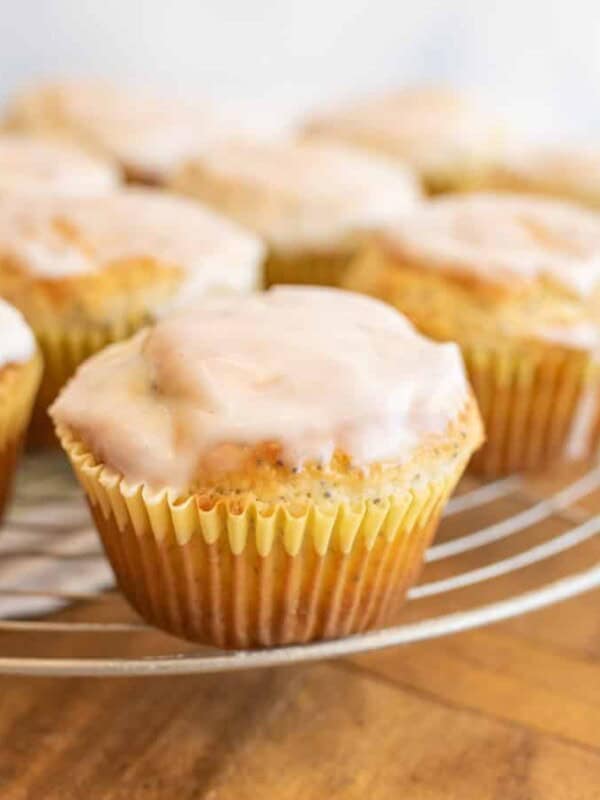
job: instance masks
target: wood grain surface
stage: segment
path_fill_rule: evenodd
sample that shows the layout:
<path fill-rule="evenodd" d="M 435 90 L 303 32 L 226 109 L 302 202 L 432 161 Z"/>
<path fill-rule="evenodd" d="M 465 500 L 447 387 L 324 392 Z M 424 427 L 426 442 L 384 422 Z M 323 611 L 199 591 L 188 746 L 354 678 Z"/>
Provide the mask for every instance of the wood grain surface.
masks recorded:
<path fill-rule="evenodd" d="M 595 592 L 503 624 L 443 639 L 331 662 L 243 673 L 208 676 L 125 679 L 60 679 L 0 678 L 0 799 L 7 800 L 314 800 L 337 798 L 345 800 L 598 800 L 600 796 L 600 593 Z M 600 561 L 600 543 L 594 539 L 584 547 L 472 591 L 485 602 Z M 2 636 L 3 653 L 71 655 L 105 653 L 109 645 L 97 639 L 45 633 L 34 637 L 23 634 Z M 592 501 L 552 518 L 528 532 L 532 544 L 568 528 L 581 515 L 600 511 L 600 503 Z M 123 618 L 122 602 L 115 596 L 99 603 L 62 612 L 62 618 L 114 619 L 117 609 Z M 428 600 L 427 613 L 443 613 L 457 606 L 463 592 Z M 180 645 L 159 634 L 144 634 L 143 648 L 169 650 Z M 142 645 L 131 636 L 120 640 L 121 652 L 137 653 Z M 444 525 L 440 538 L 455 535 L 463 525 L 458 518 Z M 516 543 L 495 544 L 489 557 L 504 557 Z M 430 580 L 453 570 L 450 564 L 427 571 Z M 520 499 L 503 500 L 505 513 L 520 509 Z M 499 510 L 478 511 L 482 525 Z"/>

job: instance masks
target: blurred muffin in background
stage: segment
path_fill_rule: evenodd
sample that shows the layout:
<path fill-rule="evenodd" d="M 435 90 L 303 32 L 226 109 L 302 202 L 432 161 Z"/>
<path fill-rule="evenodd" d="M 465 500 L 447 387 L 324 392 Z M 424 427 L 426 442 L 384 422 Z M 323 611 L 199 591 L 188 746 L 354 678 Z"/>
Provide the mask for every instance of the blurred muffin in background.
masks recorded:
<path fill-rule="evenodd" d="M 0 295 L 20 309 L 36 335 L 45 361 L 44 376 L 32 422 L 31 437 L 32 444 L 52 443 L 54 436 L 45 410 L 81 361 L 114 340 L 125 338 L 158 315 L 201 294 L 224 291 L 245 292 L 261 287 L 263 247 L 258 239 L 191 201 L 160 191 L 140 188 L 123 190 L 99 196 L 68 198 L 0 198 Z"/>
<path fill-rule="evenodd" d="M 222 135 L 224 125 L 210 109 L 189 104 L 172 96 L 162 96 L 141 88 L 126 87 L 99 81 L 71 80 L 37 85 L 18 93 L 6 109 L 5 128 L 12 130 L 70 141 L 114 160 L 123 170 L 129 181 L 160 185 L 176 166 L 214 136 Z"/>
<path fill-rule="evenodd" d="M 270 253 L 265 267 L 267 284 L 292 283 L 338 285 L 361 240 L 371 230 L 411 209 L 420 197 L 417 181 L 408 169 L 371 156 L 356 149 L 332 143 L 242 139 L 219 142 L 207 147 L 174 175 L 170 188 L 197 199 L 230 217 L 261 236 L 267 244 Z"/>
<path fill-rule="evenodd" d="M 121 590 L 144 618 L 174 634 L 221 647 L 261 647 L 342 636 L 383 625 L 392 618 L 417 575 L 447 499 L 482 436 L 480 419 L 457 346 L 428 341 L 391 307 L 348 292 L 312 287 L 278 287 L 265 293 L 242 297 L 210 298 L 94 356 L 80 368 L 51 408 L 61 441 L 90 500 L 90 506 Z"/>
<path fill-rule="evenodd" d="M 91 155 L 80 149 L 67 144 L 55 141 L 47 141 L 27 135 L 0 134 L 0 196 L 7 194 L 30 195 L 45 195 L 78 196 L 100 194 L 113 190 L 120 182 L 120 171 L 110 162 Z"/>
<path fill-rule="evenodd" d="M 450 88 L 406 88 L 395 92 L 366 98 L 315 116 L 307 121 L 302 130 L 303 136 L 311 138 L 323 138 L 345 142 L 408 164 L 420 177 L 427 192 L 431 194 L 461 190 L 480 180 L 497 157 L 505 137 L 504 128 L 500 120 L 477 105 L 468 97 Z"/>
<path fill-rule="evenodd" d="M 489 173 L 482 177 L 481 188 L 497 191 L 504 191 L 544 195 L 572 201 L 596 209 L 600 209 L 600 149 L 588 146 L 528 145 L 509 150 L 503 154 Z"/>
<path fill-rule="evenodd" d="M 472 462 L 479 471 L 491 475 L 544 466 L 554 461 L 587 458 L 597 453 L 600 436 L 600 215 L 570 204 L 533 197 L 485 194 L 471 194 L 434 200 L 388 230 L 357 260 L 346 281 L 346 287 L 384 299 L 406 314 L 421 331 L 439 341 L 456 341 L 460 345 L 484 421 L 487 442 Z"/>
<path fill-rule="evenodd" d="M 42 365 L 33 334 L 18 311 L 0 299 L 0 521 L 1 521 L 11 490 L 17 462 L 42 372 Z"/>

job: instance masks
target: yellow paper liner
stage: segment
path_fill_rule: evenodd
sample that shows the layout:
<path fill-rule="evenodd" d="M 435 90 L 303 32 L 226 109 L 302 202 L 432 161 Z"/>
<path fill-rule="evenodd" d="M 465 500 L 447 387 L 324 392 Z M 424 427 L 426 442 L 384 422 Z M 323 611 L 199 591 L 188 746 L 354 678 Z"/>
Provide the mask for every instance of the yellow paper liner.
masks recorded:
<path fill-rule="evenodd" d="M 132 485 L 102 464 L 68 434 L 58 432 L 85 492 L 105 549 L 123 593 L 143 618 L 160 628 L 184 638 L 224 648 L 254 648 L 343 636 L 383 625 L 392 618 L 418 574 L 425 551 L 433 536 L 444 504 L 464 469 L 464 462 L 455 462 L 444 477 L 419 489 L 411 489 L 379 502 L 367 500 L 352 508 L 348 504 L 311 505 L 302 516 L 292 516 L 283 504 L 270 508 L 254 500 L 237 514 L 224 498 L 207 511 L 199 507 L 195 496 L 175 497 L 167 491 L 152 493 L 142 485 Z"/>
<path fill-rule="evenodd" d="M 470 467 L 473 471 L 491 477 L 544 467 L 551 463 L 573 459 L 589 459 L 597 453 L 600 440 L 600 368 L 587 353 L 550 348 L 545 352 L 517 352 L 462 347 L 469 377 L 481 411 L 486 435 L 486 443 L 473 457 Z"/>
<path fill-rule="evenodd" d="M 108 345 L 127 338 L 149 322 L 149 315 L 143 311 L 127 316 L 120 320 L 104 324 L 83 324 L 79 326 L 72 325 L 66 328 L 61 325 L 59 319 L 52 325 L 37 329 L 33 326 L 44 361 L 43 377 L 33 412 L 27 438 L 28 445 L 32 447 L 56 447 L 58 444 L 52 423 L 48 415 L 48 409 L 61 389 L 72 376 L 82 362 Z"/>
<path fill-rule="evenodd" d="M 267 288 L 277 284 L 296 284 L 311 285 L 340 286 L 352 259 L 351 255 L 347 253 L 310 253 L 284 255 L 271 252 L 265 263 L 265 279 Z"/>
<path fill-rule="evenodd" d="M 11 492 L 17 462 L 42 372 L 41 358 L 37 355 L 28 362 L 8 366 L 0 370 L 0 521 Z"/>

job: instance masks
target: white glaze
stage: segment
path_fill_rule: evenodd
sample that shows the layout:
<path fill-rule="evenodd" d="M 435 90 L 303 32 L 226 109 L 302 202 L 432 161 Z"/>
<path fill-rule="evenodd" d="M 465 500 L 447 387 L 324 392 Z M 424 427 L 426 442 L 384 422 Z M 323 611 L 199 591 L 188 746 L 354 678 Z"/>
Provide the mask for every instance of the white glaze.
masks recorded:
<path fill-rule="evenodd" d="M 573 348 L 593 352 L 596 358 L 600 358 L 600 327 L 586 320 L 572 324 L 536 325 L 532 328 L 532 333 L 536 338 Z"/>
<path fill-rule="evenodd" d="M 588 296 L 600 285 L 600 215 L 563 202 L 508 194 L 471 194 L 433 201 L 387 230 L 387 239 L 400 256 L 427 267 L 474 276 L 480 280 L 495 285 L 510 287 L 543 278 L 550 279 L 567 291 L 583 297 Z"/>
<path fill-rule="evenodd" d="M 2 134 L 0 138 L 0 194 L 81 196 L 105 193 L 114 189 L 119 181 L 118 171 L 112 166 L 73 147 L 56 142 L 16 135 Z"/>
<path fill-rule="evenodd" d="M 402 90 L 381 96 L 371 97 L 314 119 L 308 126 L 308 132 L 359 145 L 404 161 L 423 174 L 446 173 L 478 163 L 497 151 L 502 137 L 502 129 L 499 121 L 469 98 L 449 89 L 417 89 Z"/>
<path fill-rule="evenodd" d="M 224 123 L 218 121 L 214 114 L 175 97 L 157 94 L 143 87 L 128 87 L 99 81 L 72 80 L 58 83 L 38 85 L 16 97 L 9 111 L 9 117 L 17 127 L 34 132 L 49 133 L 70 139 L 115 158 L 122 165 L 151 179 L 161 179 L 181 161 L 196 151 L 203 142 L 224 134 Z"/>
<path fill-rule="evenodd" d="M 220 142 L 206 147 L 174 177 L 174 187 L 195 196 L 258 233 L 277 249 L 336 248 L 352 235 L 396 219 L 414 206 L 419 197 L 419 190 L 414 176 L 404 168 L 354 149 L 340 145 L 284 140 L 259 140 L 240 139 Z"/>
<path fill-rule="evenodd" d="M 429 435 L 442 435 L 465 406 L 468 389 L 459 349 L 453 343 L 436 344 L 417 334 L 405 318 L 388 306 L 370 298 L 330 289 L 279 287 L 261 295 L 206 299 L 190 312 L 166 319 L 125 343 L 110 347 L 84 364 L 51 409 L 54 421 L 77 432 L 95 455 L 133 481 L 142 481 L 154 486 L 186 489 L 203 463 L 222 468 L 236 455 L 231 446 L 275 442 L 281 445 L 283 459 L 292 467 L 314 460 L 327 461 L 337 447 L 363 467 L 378 461 L 402 462 Z"/>
<path fill-rule="evenodd" d="M 79 198 L 40 198 L 24 200 L 9 198 L 0 199 L 0 256 L 14 260 L 25 270 L 37 276 L 51 280 L 92 272 L 125 260 L 148 259 L 183 269 L 188 274 L 181 291 L 187 296 L 202 290 L 228 288 L 242 291 L 255 287 L 259 278 L 263 247 L 255 237 L 193 202 L 157 190 L 138 189 L 117 191 L 103 196 Z"/>
<path fill-rule="evenodd" d="M 581 202 L 597 205 L 600 201 L 600 148 L 582 144 L 575 146 L 529 146 L 513 148 L 505 153 L 499 162 L 497 171 L 500 179 L 516 180 L 520 188 L 568 197 Z"/>
<path fill-rule="evenodd" d="M 17 310 L 4 301 L 0 299 L 0 368 L 10 363 L 22 363 L 33 357 L 35 350 L 35 339 L 30 329 L 21 315 Z"/>

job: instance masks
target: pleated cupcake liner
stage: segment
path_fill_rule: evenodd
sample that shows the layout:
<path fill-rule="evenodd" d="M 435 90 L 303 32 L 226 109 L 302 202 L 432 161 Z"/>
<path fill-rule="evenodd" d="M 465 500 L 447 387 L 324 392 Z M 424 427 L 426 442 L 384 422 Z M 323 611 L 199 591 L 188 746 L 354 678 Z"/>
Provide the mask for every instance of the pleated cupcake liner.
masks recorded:
<path fill-rule="evenodd" d="M 594 364 L 592 357 L 584 353 L 550 348 L 543 354 L 462 347 L 469 377 L 483 418 L 486 436 L 486 443 L 473 457 L 470 467 L 475 472 L 490 477 L 526 470 L 542 469 L 552 463 L 571 460 L 589 460 L 597 454 L 600 441 L 600 365 Z"/>
<path fill-rule="evenodd" d="M 200 508 L 194 495 L 178 497 L 166 490 L 156 493 L 139 484 L 133 485 L 102 464 L 67 432 L 58 432 L 87 496 L 102 542 L 123 594 L 144 619 L 169 633 L 194 641 L 223 648 L 257 648 L 343 636 L 382 626 L 394 617 L 408 589 L 417 578 L 425 550 L 434 535 L 443 505 L 466 465 L 454 461 L 443 478 L 379 501 L 367 500 L 352 507 L 343 503 L 324 505 L 312 503 L 301 516 L 293 516 L 283 504 L 269 506 L 250 500 L 242 510 L 223 498 L 208 510 Z"/>
<path fill-rule="evenodd" d="M 44 361 L 44 368 L 42 380 L 32 416 L 27 438 L 27 442 L 30 447 L 58 447 L 58 442 L 47 410 L 62 388 L 73 375 L 80 364 L 89 357 L 111 344 L 129 337 L 150 321 L 147 312 L 136 312 L 125 316 L 121 319 L 101 324 L 62 325 L 59 318 L 53 323 L 39 328 L 33 327 Z"/>
<path fill-rule="evenodd" d="M 265 280 L 266 289 L 274 285 L 283 284 L 321 285 L 339 287 L 343 280 L 352 260 L 352 256 L 348 253 L 314 254 L 295 254 L 284 255 L 271 252 L 265 263 Z"/>
<path fill-rule="evenodd" d="M 11 365 L 0 371 L 0 522 L 11 493 L 18 459 L 22 446 L 42 372 L 41 356 L 37 355 L 26 363 Z"/>

